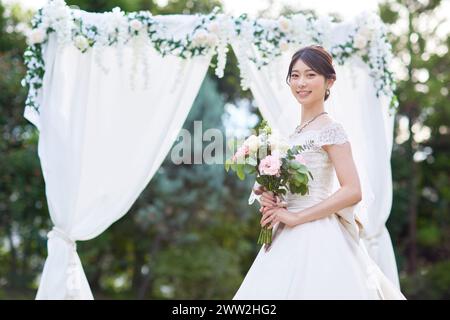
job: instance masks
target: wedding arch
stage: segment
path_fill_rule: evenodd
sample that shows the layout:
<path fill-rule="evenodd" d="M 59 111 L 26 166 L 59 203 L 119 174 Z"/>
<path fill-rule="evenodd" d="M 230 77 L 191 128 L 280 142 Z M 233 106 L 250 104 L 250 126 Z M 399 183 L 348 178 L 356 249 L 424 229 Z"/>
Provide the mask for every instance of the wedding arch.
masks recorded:
<path fill-rule="evenodd" d="M 289 135 L 300 121 L 299 107 L 285 84 L 286 70 L 293 52 L 304 45 L 320 44 L 331 52 L 336 62 L 337 80 L 325 107 L 332 117 L 342 123 L 350 139 L 363 190 L 363 200 L 354 208 L 364 220 L 363 239 L 372 257 L 391 280 L 398 285 L 397 269 L 391 240 L 385 225 L 390 213 L 392 198 L 392 187 L 390 157 L 392 147 L 394 114 L 396 106 L 395 87 L 390 69 L 391 47 L 387 40 L 385 27 L 375 12 L 364 12 L 350 21 L 334 22 L 329 16 L 315 17 L 309 14 L 296 14 L 276 19 L 251 19 L 244 15 L 233 17 L 215 10 L 209 15 L 178 15 L 154 16 L 148 11 L 126 13 L 117 8 L 105 13 L 92 13 L 68 7 L 63 0 L 52 0 L 34 16 L 25 54 L 27 73 L 23 82 L 29 89 L 24 115 L 40 132 L 38 150 L 43 173 L 50 216 L 54 226 L 48 234 L 48 252 L 36 299 L 94 299 L 76 250 L 76 241 L 95 238 L 126 213 L 154 175 L 176 139 L 202 83 L 213 56 L 217 54 L 216 75 L 222 78 L 229 45 L 237 56 L 243 89 L 250 89 L 264 118 L 283 135 Z"/>

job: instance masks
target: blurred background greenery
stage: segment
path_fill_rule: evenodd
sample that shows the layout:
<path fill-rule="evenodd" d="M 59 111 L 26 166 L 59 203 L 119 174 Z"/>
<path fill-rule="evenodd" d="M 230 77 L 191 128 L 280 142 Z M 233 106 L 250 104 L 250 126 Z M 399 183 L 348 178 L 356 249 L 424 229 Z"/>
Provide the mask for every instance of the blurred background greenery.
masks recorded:
<path fill-rule="evenodd" d="M 247 200 L 253 181 L 247 180 L 243 183 L 224 171 L 222 165 L 174 165 L 168 158 L 129 212 L 100 236 L 90 241 L 78 243 L 78 251 L 94 295 L 98 299 L 231 299 L 256 255 L 259 215 L 256 205 L 248 207 Z M 400 105 L 396 118 L 395 141 L 392 154 L 394 197 L 388 227 L 393 241 L 403 293 L 410 299 L 450 299 L 450 105 L 448 101 L 450 56 L 448 52 L 449 42 L 449 21 L 441 18 L 442 1 L 387 0 L 379 3 L 379 14 L 388 26 L 397 66 L 396 76 L 398 83 L 397 93 Z M 46 254 L 46 234 L 51 227 L 45 196 L 45 188 L 37 153 L 38 131 L 22 117 L 26 92 L 19 83 L 25 72 L 22 56 L 26 46 L 22 31 L 33 15 L 18 4 L 7 4 L 0 1 L 0 299 L 34 299 Z M 224 79 L 214 77 L 214 67 L 210 68 L 183 128 L 193 131 L 193 120 L 203 120 L 203 128 L 221 128 L 240 108 L 257 120 L 261 119 L 250 92 L 240 90 L 236 59 L 230 49 Z M 162 7 L 152 0 L 73 0 L 66 3 L 91 11 L 105 11 L 119 5 L 124 11 L 149 10 L 154 14 L 191 13 L 209 13 L 213 7 L 222 5 L 220 1 L 170 0 Z M 291 7 L 283 7 L 282 13 L 293 12 Z"/>

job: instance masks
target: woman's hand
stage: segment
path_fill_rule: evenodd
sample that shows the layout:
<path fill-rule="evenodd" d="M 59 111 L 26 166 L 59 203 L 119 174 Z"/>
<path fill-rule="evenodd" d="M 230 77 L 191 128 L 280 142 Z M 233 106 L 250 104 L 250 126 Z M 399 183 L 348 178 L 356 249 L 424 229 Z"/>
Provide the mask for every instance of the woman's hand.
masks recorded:
<path fill-rule="evenodd" d="M 290 213 L 288 210 L 283 207 L 273 207 L 275 208 L 270 208 L 264 211 L 262 217 L 260 221 L 262 228 L 268 224 L 269 224 L 268 228 L 273 228 L 276 223 L 280 222 L 284 223 L 287 227 L 293 227 L 299 224 L 299 218 L 297 214 Z"/>
<path fill-rule="evenodd" d="M 260 195 L 265 191 L 266 191 L 264 187 L 260 185 L 257 186 L 253 188 L 253 193 L 254 191 L 255 195 Z"/>
<path fill-rule="evenodd" d="M 263 207 L 274 207 L 276 203 L 276 198 L 273 192 L 268 192 L 263 186 L 259 185 L 258 186 L 253 188 L 253 193 L 256 195 L 261 195 L 259 201 L 261 205 L 261 207 L 260 212 Z"/>
<path fill-rule="evenodd" d="M 277 200 L 273 192 L 270 192 L 264 191 L 261 196 L 260 199 L 260 203 L 262 207 L 266 207 L 271 208 L 276 206 L 277 202 Z"/>
<path fill-rule="evenodd" d="M 268 210 L 272 208 L 285 208 L 287 207 L 287 203 L 282 201 L 281 200 L 278 196 L 272 196 L 271 198 L 270 195 L 272 193 L 268 193 L 266 197 L 263 200 L 263 197 L 261 197 L 260 201 L 261 205 L 260 212 L 263 214 Z M 268 201 L 266 201 L 267 197 L 270 197 Z"/>

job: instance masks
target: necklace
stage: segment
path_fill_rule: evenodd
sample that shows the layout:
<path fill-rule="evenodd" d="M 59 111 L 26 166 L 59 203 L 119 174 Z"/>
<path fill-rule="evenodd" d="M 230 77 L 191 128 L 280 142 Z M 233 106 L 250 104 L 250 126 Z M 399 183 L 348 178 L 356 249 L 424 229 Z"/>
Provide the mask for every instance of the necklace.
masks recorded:
<path fill-rule="evenodd" d="M 327 112 L 323 111 L 325 112 L 320 113 L 314 117 L 310 120 L 306 122 L 303 126 L 298 125 L 295 130 L 296 133 L 300 133 L 303 129 L 304 128 L 308 125 L 314 120 L 318 117 L 323 114 L 327 114 Z"/>

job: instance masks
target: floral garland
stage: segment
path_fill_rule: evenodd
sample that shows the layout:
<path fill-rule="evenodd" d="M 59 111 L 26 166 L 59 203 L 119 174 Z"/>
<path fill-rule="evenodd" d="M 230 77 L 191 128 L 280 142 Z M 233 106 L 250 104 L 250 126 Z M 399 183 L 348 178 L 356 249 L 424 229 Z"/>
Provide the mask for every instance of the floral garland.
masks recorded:
<path fill-rule="evenodd" d="M 108 71 L 101 61 L 102 48 L 109 46 L 116 46 L 120 48 L 130 43 L 134 49 L 134 58 L 133 69 L 136 69 L 137 60 L 141 58 L 145 62 L 143 46 L 151 46 L 163 56 L 170 54 L 185 59 L 202 55 L 217 54 L 216 76 L 222 77 L 226 62 L 226 56 L 229 44 L 234 40 L 238 47 L 237 54 L 240 61 L 250 60 L 260 69 L 288 50 L 313 43 L 322 45 L 330 51 L 336 61 L 341 64 L 353 56 L 359 56 L 369 67 L 378 96 L 382 93 L 391 99 L 391 107 L 396 108 L 398 104 L 394 92 L 396 86 L 388 66 L 392 57 L 390 44 L 387 39 L 385 26 L 376 14 L 364 14 L 356 18 L 356 22 L 353 29 L 344 43 L 332 44 L 330 37 L 333 24 L 329 17 L 317 18 L 310 14 L 296 14 L 289 17 L 281 17 L 277 20 L 263 19 L 251 20 L 245 15 L 235 18 L 219 13 L 218 7 L 207 15 L 198 16 L 198 20 L 193 29 L 180 39 L 174 39 L 167 31 L 164 25 L 159 22 L 147 11 L 126 13 L 117 8 L 101 15 L 101 22 L 89 23 L 82 18 L 79 10 L 71 10 L 63 0 L 53 0 L 35 14 L 31 22 L 32 28 L 28 36 L 28 48 L 24 54 L 27 73 L 21 84 L 30 88 L 25 105 L 39 111 L 38 96 L 42 87 L 45 70 L 43 51 L 51 33 L 55 33 L 59 45 L 72 44 L 83 53 L 94 47 L 96 62 L 104 71 Z M 242 85 L 245 90 L 250 86 L 247 67 L 240 64 Z M 144 64 L 144 75 L 148 66 Z"/>
<path fill-rule="evenodd" d="M 374 80 L 377 98 L 383 93 L 390 98 L 390 108 L 395 109 L 399 105 L 394 92 L 396 88 L 392 73 L 388 67 L 392 58 L 392 48 L 387 38 L 385 26 L 377 15 L 373 13 L 364 13 L 357 17 L 354 28 L 344 43 L 333 44 L 329 36 L 332 30 L 332 22 L 329 17 L 316 18 L 311 14 L 297 14 L 290 17 L 281 17 L 277 20 L 258 20 L 251 22 L 245 14 L 235 20 L 237 33 L 241 36 L 239 53 L 242 57 L 253 61 L 258 68 L 268 65 L 276 58 L 292 48 L 297 48 L 312 44 L 319 44 L 328 49 L 335 60 L 342 66 L 351 56 L 359 56 L 368 66 L 370 70 L 370 75 Z M 249 80 L 244 66 L 240 66 L 242 79 L 241 85 L 245 88 L 249 88 Z M 257 50 L 256 55 L 251 48 L 252 44 Z M 246 32 L 241 31 L 246 28 Z"/>

